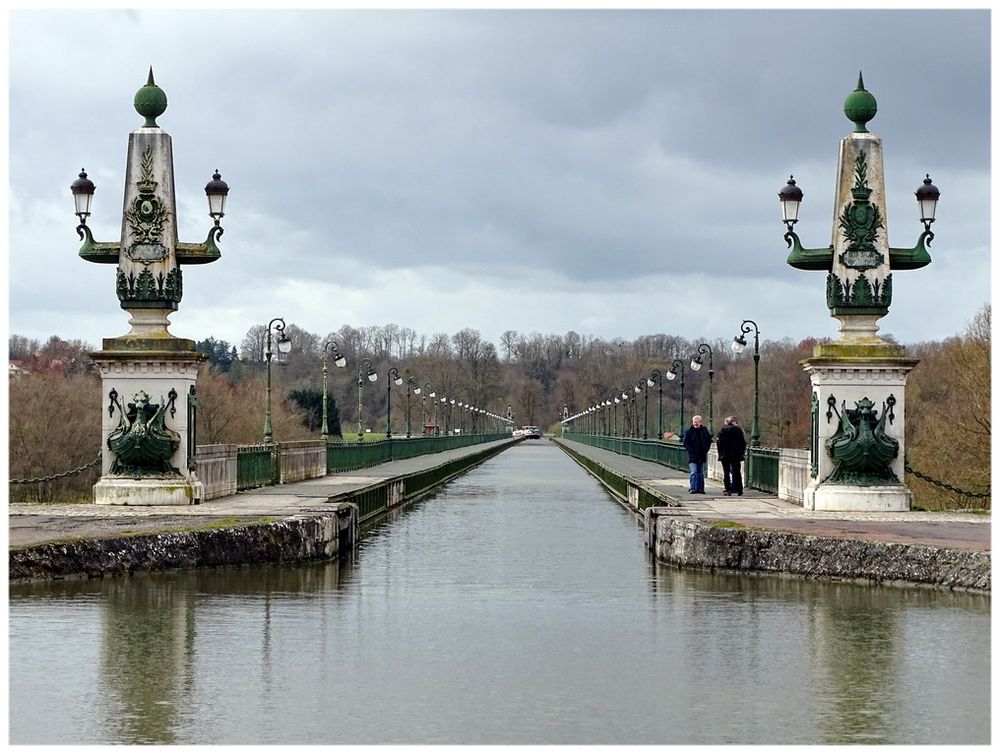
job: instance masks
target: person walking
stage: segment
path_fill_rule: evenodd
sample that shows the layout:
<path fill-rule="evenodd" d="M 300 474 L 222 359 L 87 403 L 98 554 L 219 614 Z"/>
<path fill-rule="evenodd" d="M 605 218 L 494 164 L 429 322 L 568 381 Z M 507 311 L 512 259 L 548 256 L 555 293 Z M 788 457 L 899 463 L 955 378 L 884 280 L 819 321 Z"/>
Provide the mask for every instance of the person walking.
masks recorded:
<path fill-rule="evenodd" d="M 723 427 L 718 434 L 716 442 L 717 449 L 723 472 L 724 479 L 725 495 L 730 496 L 734 494 L 742 496 L 743 492 L 743 484 L 741 472 L 741 464 L 744 459 L 747 445 L 745 437 L 736 416 L 725 417 Z"/>
<path fill-rule="evenodd" d="M 695 414 L 692 418 L 692 424 L 684 433 L 683 442 L 688 454 L 690 474 L 690 486 L 689 493 L 698 494 L 705 494 L 704 486 L 705 468 L 707 457 L 712 441 L 712 436 L 708 429 L 702 425 L 702 417 Z"/>

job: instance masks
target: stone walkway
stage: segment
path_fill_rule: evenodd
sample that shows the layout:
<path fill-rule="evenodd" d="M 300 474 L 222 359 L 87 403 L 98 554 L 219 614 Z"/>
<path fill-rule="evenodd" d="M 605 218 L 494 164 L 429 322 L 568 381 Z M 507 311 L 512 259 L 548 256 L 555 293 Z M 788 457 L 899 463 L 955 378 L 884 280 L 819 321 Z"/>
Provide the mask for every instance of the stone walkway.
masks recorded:
<path fill-rule="evenodd" d="M 569 440 L 557 440 L 576 452 L 648 485 L 677 503 L 677 514 L 710 520 L 724 520 L 765 529 L 823 536 L 919 544 L 974 550 L 991 551 L 991 515 L 975 513 L 926 511 L 884 513 L 862 512 L 809 511 L 796 504 L 756 490 L 746 489 L 743 496 L 725 496 L 722 482 L 706 479 L 704 495 L 688 493 L 688 475 L 681 471 Z"/>
<path fill-rule="evenodd" d="M 73 538 L 105 538 L 128 534 L 160 532 L 201 526 L 221 521 L 246 521 L 333 512 L 336 506 L 328 504 L 330 498 L 396 477 L 424 470 L 508 442 L 501 440 L 381 464 L 369 468 L 337 473 L 300 482 L 259 488 L 189 506 L 119 506 L 82 504 L 43 504 L 9 503 L 8 547 L 37 544 Z"/>

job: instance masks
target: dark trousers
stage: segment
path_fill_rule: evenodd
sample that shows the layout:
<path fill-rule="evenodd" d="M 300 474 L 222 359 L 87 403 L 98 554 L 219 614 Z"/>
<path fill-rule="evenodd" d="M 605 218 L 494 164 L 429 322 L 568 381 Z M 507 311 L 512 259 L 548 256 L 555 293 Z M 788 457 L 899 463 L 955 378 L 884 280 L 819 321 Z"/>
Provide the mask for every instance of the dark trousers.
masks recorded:
<path fill-rule="evenodd" d="M 723 459 L 722 463 L 725 491 L 738 494 L 743 493 L 743 483 L 741 473 L 741 465 L 742 461 L 738 460 L 729 461 Z"/>

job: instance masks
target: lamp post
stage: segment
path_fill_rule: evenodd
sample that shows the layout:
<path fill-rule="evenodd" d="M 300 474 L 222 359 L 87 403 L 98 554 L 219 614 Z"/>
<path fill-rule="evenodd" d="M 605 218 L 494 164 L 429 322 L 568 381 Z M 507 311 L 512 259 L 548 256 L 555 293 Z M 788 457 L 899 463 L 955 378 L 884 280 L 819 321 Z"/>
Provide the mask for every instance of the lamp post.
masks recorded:
<path fill-rule="evenodd" d="M 391 421 L 391 389 L 393 384 L 400 386 L 403 381 L 399 374 L 397 367 L 390 367 L 387 371 L 387 419 L 386 438 L 390 440 L 392 436 Z"/>
<path fill-rule="evenodd" d="M 378 377 L 377 373 L 372 368 L 372 361 L 368 358 L 363 358 L 359 365 L 358 388 L 358 443 L 363 442 L 362 401 L 362 393 L 363 381 L 365 377 L 372 383 L 376 382 Z M 363 372 L 367 368 L 367 375 Z"/>
<path fill-rule="evenodd" d="M 662 384 L 663 374 L 657 369 L 653 369 L 650 376 L 647 380 L 647 386 L 651 386 L 656 383 L 658 387 L 658 419 L 657 430 L 658 432 L 657 439 L 662 441 L 663 435 L 662 391 Z"/>
<path fill-rule="evenodd" d="M 414 395 L 421 395 L 421 389 L 419 383 L 412 375 L 408 375 L 406 381 L 407 385 L 406 404 L 406 437 L 408 440 L 411 436 L 411 420 L 410 397 L 410 391 L 412 385 Z"/>
<path fill-rule="evenodd" d="M 322 413 L 321 439 L 326 442 L 329 436 L 328 425 L 328 354 L 332 352 L 335 366 L 342 368 L 346 366 L 346 358 L 340 353 L 338 343 L 333 340 L 327 340 L 323 346 L 323 359 L 322 372 L 323 380 Z"/>
<path fill-rule="evenodd" d="M 424 388 L 424 392 L 421 398 L 421 412 L 422 422 L 421 431 L 423 435 L 426 432 L 427 418 L 425 401 L 428 397 L 432 399 L 436 398 L 436 393 L 432 389 L 430 383 L 425 383 Z"/>
<path fill-rule="evenodd" d="M 637 397 L 642 391 L 642 387 L 641 384 L 636 384 L 633 389 L 632 402 L 632 414 L 633 420 L 632 433 L 632 437 L 638 439 L 638 416 L 636 403 Z M 645 421 L 644 423 L 644 435 L 645 433 Z"/>
<path fill-rule="evenodd" d="M 291 349 L 291 340 L 285 333 L 285 321 L 281 318 L 274 318 L 267 325 L 266 347 L 265 354 L 267 379 L 266 388 L 266 398 L 264 432 L 264 443 L 268 444 L 272 443 L 273 437 L 271 418 L 271 395 L 272 391 L 271 379 L 272 339 L 271 335 L 272 329 L 279 334 L 276 343 L 279 354 L 283 355 L 289 353 Z"/>
<path fill-rule="evenodd" d="M 713 376 L 714 372 L 713 363 L 713 351 L 707 343 L 703 343 L 698 346 L 697 354 L 691 359 L 690 368 L 694 371 L 699 371 L 703 364 L 703 355 L 707 353 L 709 361 L 709 368 L 708 372 L 709 384 L 709 427 L 710 433 L 714 435 L 714 428 L 713 417 L 714 413 L 713 392 Z"/>
<path fill-rule="evenodd" d="M 754 365 L 754 403 L 751 433 L 751 447 L 760 446 L 759 419 L 759 329 L 753 320 L 744 320 L 741 326 L 741 333 L 734 338 L 731 346 L 734 353 L 739 354 L 745 349 L 747 342 L 744 336 L 753 330 L 754 336 L 754 351 L 753 355 Z"/>
<path fill-rule="evenodd" d="M 670 369 L 666 373 L 667 379 L 673 381 L 678 375 L 677 370 L 680 369 L 680 411 L 679 436 L 683 436 L 684 432 L 685 413 L 684 410 L 684 390 L 685 386 L 684 379 L 684 363 L 679 359 L 674 359 Z"/>

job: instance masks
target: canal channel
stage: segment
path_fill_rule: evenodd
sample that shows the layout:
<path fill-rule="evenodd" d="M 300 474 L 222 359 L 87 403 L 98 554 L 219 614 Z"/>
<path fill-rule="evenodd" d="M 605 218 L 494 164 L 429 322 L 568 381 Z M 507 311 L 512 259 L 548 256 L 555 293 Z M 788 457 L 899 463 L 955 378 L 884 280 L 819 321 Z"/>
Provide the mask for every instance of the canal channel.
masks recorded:
<path fill-rule="evenodd" d="M 990 742 L 990 598 L 983 595 L 769 577 L 686 572 L 655 564 L 645 547 L 641 524 L 553 444 L 533 441 L 519 444 L 367 531 L 351 561 L 296 567 L 262 567 L 18 585 L 9 589 L 9 739 L 12 744 L 863 744 L 985 744 Z"/>

